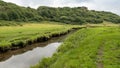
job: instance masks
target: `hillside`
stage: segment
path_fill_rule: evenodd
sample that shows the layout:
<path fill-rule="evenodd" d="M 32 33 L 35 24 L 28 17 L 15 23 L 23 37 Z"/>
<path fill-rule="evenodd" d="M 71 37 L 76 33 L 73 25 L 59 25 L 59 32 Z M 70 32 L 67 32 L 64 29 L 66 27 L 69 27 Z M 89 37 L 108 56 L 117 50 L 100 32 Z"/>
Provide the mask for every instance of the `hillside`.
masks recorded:
<path fill-rule="evenodd" d="M 61 7 L 55 8 L 51 7 L 41 6 L 37 9 L 35 9 L 28 7 L 23 7 L 16 5 L 12 3 L 7 3 L 0 0 L 0 20 L 11 21 L 23 21 L 21 22 L 25 21 L 23 22 L 30 21 L 45 21 L 43 20 L 60 22 L 71 24 L 77 24 L 92 23 L 102 23 L 103 21 L 107 21 L 115 23 L 119 23 L 120 21 L 120 16 L 117 15 L 110 12 L 101 11 L 89 10 L 88 11 L 87 7 L 76 7 L 72 8 L 68 7 L 59 8 Z"/>
<path fill-rule="evenodd" d="M 35 9 L 30 8 L 28 7 L 29 8 L 21 7 L 11 3 L 7 3 L 2 1 L 0 1 L 0 11 L 1 9 L 0 14 L 0 20 L 14 21 L 12 20 L 17 21 L 35 21 L 40 20 L 39 17 L 40 17 Z"/>

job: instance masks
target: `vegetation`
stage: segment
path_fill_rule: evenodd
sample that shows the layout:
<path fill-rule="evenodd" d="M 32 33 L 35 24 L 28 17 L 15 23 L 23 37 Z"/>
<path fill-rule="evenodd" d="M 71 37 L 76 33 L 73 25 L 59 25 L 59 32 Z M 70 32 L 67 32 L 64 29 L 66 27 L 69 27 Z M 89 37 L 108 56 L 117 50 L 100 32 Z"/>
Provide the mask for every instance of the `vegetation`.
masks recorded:
<path fill-rule="evenodd" d="M 44 19 L 54 21 L 66 23 L 71 24 L 80 24 L 89 23 L 93 23 L 97 24 L 98 23 L 102 23 L 103 21 L 107 21 L 115 23 L 119 23 L 120 21 L 120 16 L 117 15 L 110 12 L 99 11 L 89 10 L 88 11 L 87 7 L 76 7 L 72 8 L 68 7 L 58 8 L 48 7 L 42 6 L 37 9 L 39 15 L 43 17 Z"/>
<path fill-rule="evenodd" d="M 7 27 L 9 26 L 4 26 L 0 27 L 0 51 L 4 51 L 12 48 L 13 47 L 24 47 L 25 45 L 29 45 L 33 43 L 47 40 L 52 37 L 62 35 L 60 34 L 64 34 L 66 33 L 73 28 L 79 27 L 80 26 L 73 25 L 59 24 L 61 23 L 54 24 L 55 22 L 54 23 L 42 22 L 41 24 L 35 23 L 37 24 L 30 24 L 30 23 L 22 25 L 23 26 L 11 26 Z"/>
<path fill-rule="evenodd" d="M 10 21 L 6 21 L 0 20 L 0 27 L 3 26 L 21 26 L 25 23 L 24 22 L 20 22 Z"/>
<path fill-rule="evenodd" d="M 96 24 L 100 24 L 98 26 L 106 26 L 106 22 L 116 23 L 119 24 L 120 22 L 120 16 L 110 12 L 100 11 L 90 10 L 89 11 L 87 7 L 72 7 L 74 8 L 66 7 L 60 7 L 56 8 L 52 7 L 40 6 L 39 8 L 35 9 L 28 7 L 22 7 L 12 3 L 7 3 L 1 0 L 0 1 L 0 52 L 3 52 L 9 50 L 25 47 L 26 45 L 30 45 L 37 42 L 42 42 L 47 40 L 53 37 L 59 36 L 68 33 L 71 29 L 76 28 L 80 28 L 80 26 L 76 25 L 69 25 L 72 24 L 87 24 L 84 26 L 89 27 L 78 31 L 67 39 L 58 50 L 51 58 L 44 58 L 38 65 L 31 67 L 34 68 L 83 68 L 103 68 L 104 65 L 104 68 L 120 68 L 120 53 L 119 55 L 120 49 L 120 37 L 119 39 L 120 33 L 120 24 L 119 27 L 105 27 L 89 28 L 94 26 L 96 27 Z M 49 22 L 40 22 L 43 21 L 54 21 L 54 23 Z M 111 23 L 109 26 L 113 26 Z M 58 23 L 58 22 L 62 22 L 63 23 Z M 113 25 L 115 26 L 119 26 L 117 25 Z"/>
<path fill-rule="evenodd" d="M 119 39 L 120 33 L 120 28 L 118 27 L 99 27 L 95 28 L 85 28 L 78 31 L 72 35 L 68 38 L 66 40 L 59 48 L 57 52 L 50 58 L 44 58 L 40 63 L 35 66 L 31 67 L 32 68 L 120 68 L 120 37 Z"/>
<path fill-rule="evenodd" d="M 0 20 L 13 21 L 20 21 L 18 22 L 23 21 L 21 22 L 26 21 L 24 22 L 29 21 L 38 21 L 36 22 L 45 21 L 52 21 L 61 22 L 69 24 L 77 24 L 92 23 L 102 23 L 103 21 L 107 21 L 115 23 L 120 23 L 120 16 L 117 15 L 110 12 L 101 11 L 89 10 L 88 11 L 87 7 L 77 7 L 71 8 L 69 7 L 57 8 L 42 6 L 37 9 L 35 9 L 28 7 L 27 8 L 18 6 L 12 3 L 7 3 L 0 0 Z"/>
<path fill-rule="evenodd" d="M 36 10 L 29 7 L 28 8 L 22 7 L 16 5 L 11 3 L 7 3 L 0 0 L 0 11 L 1 9 L 0 14 L 0 20 L 14 21 L 36 21 L 40 20 Z"/>

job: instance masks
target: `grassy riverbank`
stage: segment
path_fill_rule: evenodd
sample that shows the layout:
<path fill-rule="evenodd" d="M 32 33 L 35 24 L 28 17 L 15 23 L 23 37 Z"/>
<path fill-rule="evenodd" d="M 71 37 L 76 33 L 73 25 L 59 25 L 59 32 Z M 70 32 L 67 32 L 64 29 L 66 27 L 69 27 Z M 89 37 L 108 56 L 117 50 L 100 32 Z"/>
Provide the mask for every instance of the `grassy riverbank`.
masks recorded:
<path fill-rule="evenodd" d="M 67 33 L 70 29 L 75 28 L 80 26 L 73 25 L 69 25 L 57 23 L 58 24 L 50 22 L 49 23 L 47 22 L 41 22 L 40 24 L 36 23 L 32 24 L 28 23 L 29 24 L 24 24 L 21 26 L 1 26 L 0 29 L 0 51 L 3 51 L 11 49 L 11 47 L 17 47 L 15 48 L 19 47 L 23 47 L 27 45 L 29 45 L 36 42 L 44 41 L 50 38 L 58 35 L 59 37 L 59 35 Z"/>
<path fill-rule="evenodd" d="M 72 35 L 59 47 L 58 52 L 54 54 L 51 58 L 44 58 L 40 63 L 33 67 L 30 68 L 120 68 L 120 28 L 118 27 L 100 27 L 98 28 L 92 28 L 82 29 L 78 31 Z"/>

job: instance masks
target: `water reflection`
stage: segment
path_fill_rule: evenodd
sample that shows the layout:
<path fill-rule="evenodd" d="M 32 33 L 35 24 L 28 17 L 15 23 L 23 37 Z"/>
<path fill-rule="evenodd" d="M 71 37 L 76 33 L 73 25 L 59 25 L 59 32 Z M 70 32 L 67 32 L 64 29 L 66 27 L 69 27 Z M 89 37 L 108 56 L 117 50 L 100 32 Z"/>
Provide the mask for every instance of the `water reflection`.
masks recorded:
<path fill-rule="evenodd" d="M 0 68 L 28 68 L 32 65 L 34 65 L 39 62 L 39 60 L 43 58 L 44 57 L 48 57 L 52 56 L 55 51 L 56 53 L 56 49 L 59 48 L 57 47 L 61 45 L 61 43 L 57 42 L 49 44 L 47 46 L 43 47 L 38 47 L 33 49 L 33 50 L 25 52 L 25 53 L 18 55 L 14 55 L 9 59 L 5 61 L 1 62 L 0 63 Z"/>

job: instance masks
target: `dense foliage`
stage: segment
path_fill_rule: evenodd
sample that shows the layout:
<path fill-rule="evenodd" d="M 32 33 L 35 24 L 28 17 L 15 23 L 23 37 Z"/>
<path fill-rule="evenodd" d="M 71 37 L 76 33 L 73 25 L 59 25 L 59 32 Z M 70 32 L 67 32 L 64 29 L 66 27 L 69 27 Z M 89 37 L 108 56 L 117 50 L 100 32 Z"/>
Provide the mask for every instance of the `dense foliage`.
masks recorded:
<path fill-rule="evenodd" d="M 39 15 L 38 14 L 36 10 L 29 7 L 25 8 L 26 7 L 21 7 L 11 3 L 7 3 L 2 1 L 0 1 L 0 20 L 14 21 L 12 20 L 17 21 L 37 21 L 41 20 Z"/>
<path fill-rule="evenodd" d="M 86 22 L 91 23 L 102 23 L 103 21 L 107 21 L 111 22 L 118 23 L 120 22 L 120 16 L 117 15 L 110 12 L 99 11 L 89 10 L 85 7 L 76 7 L 72 8 L 68 7 L 59 8 L 61 7 L 56 8 L 50 7 L 42 6 L 37 9 L 35 9 L 28 7 L 21 7 L 11 3 L 7 3 L 0 0 L 0 20 L 15 21 L 40 21 L 44 20 L 53 21 L 73 24 L 79 24 L 88 23 Z"/>

